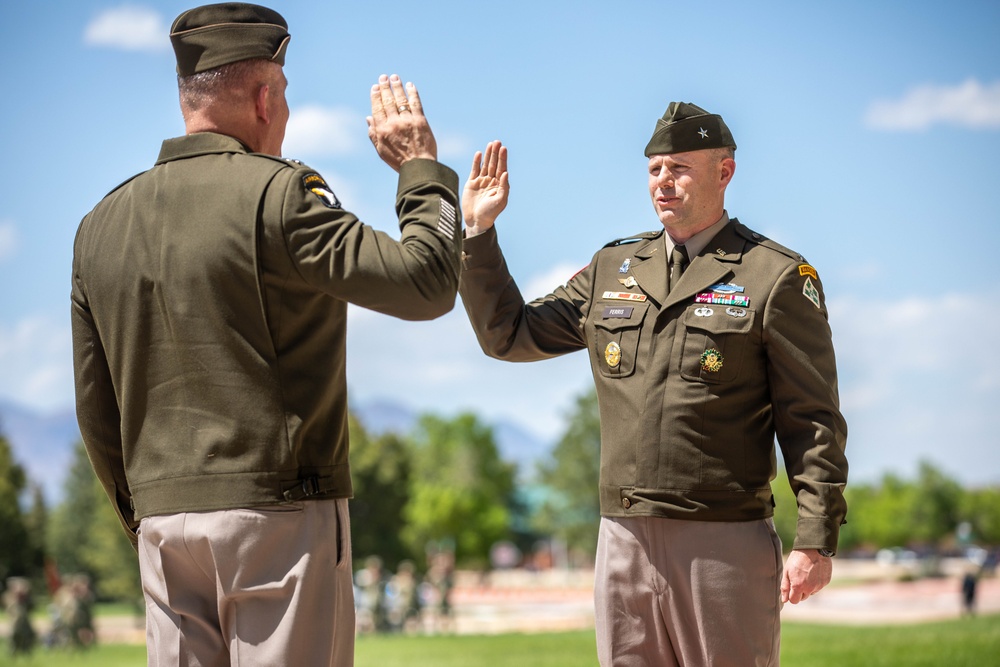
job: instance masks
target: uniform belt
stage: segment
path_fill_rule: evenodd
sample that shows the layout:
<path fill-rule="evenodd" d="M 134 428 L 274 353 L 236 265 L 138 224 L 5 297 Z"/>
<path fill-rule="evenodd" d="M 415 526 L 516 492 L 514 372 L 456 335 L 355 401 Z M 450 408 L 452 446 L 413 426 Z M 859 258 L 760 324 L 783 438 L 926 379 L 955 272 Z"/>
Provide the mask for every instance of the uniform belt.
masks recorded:
<path fill-rule="evenodd" d="M 286 501 L 296 501 L 305 498 L 326 493 L 334 490 L 336 485 L 334 477 L 325 477 L 311 476 L 299 480 L 292 486 L 283 491 L 283 496 Z"/>

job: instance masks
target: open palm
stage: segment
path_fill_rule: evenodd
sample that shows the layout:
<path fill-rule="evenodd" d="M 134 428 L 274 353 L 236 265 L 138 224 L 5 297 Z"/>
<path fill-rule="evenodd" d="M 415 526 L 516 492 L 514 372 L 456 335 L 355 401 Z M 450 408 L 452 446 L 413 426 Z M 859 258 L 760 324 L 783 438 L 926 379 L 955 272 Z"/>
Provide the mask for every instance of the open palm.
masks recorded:
<path fill-rule="evenodd" d="M 462 210 L 468 233 L 473 236 L 492 227 L 496 219 L 505 208 L 508 200 L 509 186 L 507 167 L 507 150 L 499 141 L 489 142 L 484 152 L 477 151 L 473 159 L 472 169 L 463 191 L 462 200 Z"/>

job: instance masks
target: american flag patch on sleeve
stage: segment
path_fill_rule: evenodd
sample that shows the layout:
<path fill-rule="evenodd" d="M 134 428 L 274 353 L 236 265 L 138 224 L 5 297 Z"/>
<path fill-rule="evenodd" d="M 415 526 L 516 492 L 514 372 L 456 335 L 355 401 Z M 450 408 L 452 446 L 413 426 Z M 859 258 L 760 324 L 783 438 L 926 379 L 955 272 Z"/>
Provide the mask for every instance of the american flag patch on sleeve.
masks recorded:
<path fill-rule="evenodd" d="M 438 231 L 449 237 L 454 235 L 456 227 L 456 208 L 448 201 L 442 199 L 440 202 L 440 213 L 438 225 Z"/>

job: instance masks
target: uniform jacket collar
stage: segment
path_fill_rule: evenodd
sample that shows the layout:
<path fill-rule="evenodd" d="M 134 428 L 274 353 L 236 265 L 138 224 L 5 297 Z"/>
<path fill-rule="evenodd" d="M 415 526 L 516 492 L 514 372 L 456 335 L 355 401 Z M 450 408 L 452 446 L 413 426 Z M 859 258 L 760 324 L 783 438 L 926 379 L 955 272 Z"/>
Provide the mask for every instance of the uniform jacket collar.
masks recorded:
<path fill-rule="evenodd" d="M 675 288 L 667 295 L 668 263 L 661 232 L 636 250 L 634 256 L 637 261 L 630 268 L 639 287 L 664 309 L 689 299 L 714 284 L 721 282 L 732 273 L 732 264 L 740 262 L 748 241 L 736 231 L 743 226 L 734 217 L 705 247 L 698 256 L 694 257 Z"/>
<path fill-rule="evenodd" d="M 165 140 L 162 145 L 156 164 L 160 164 L 174 160 L 216 153 L 249 153 L 249 149 L 238 140 L 227 135 L 209 132 L 201 132 Z"/>

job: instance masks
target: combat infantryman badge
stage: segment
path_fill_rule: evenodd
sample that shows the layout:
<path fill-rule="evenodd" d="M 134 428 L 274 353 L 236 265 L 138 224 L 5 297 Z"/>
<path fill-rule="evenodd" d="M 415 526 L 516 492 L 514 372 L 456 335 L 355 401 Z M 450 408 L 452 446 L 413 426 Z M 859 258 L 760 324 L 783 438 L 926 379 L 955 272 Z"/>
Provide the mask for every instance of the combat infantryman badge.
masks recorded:
<path fill-rule="evenodd" d="M 717 349 L 711 348 L 703 353 L 700 358 L 702 369 L 708 372 L 718 372 L 723 367 L 723 356 Z"/>
<path fill-rule="evenodd" d="M 604 354 L 605 355 L 605 359 L 609 367 L 614 368 L 620 364 L 621 358 L 621 348 L 617 343 L 612 341 L 606 346 Z"/>

